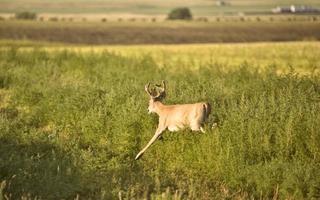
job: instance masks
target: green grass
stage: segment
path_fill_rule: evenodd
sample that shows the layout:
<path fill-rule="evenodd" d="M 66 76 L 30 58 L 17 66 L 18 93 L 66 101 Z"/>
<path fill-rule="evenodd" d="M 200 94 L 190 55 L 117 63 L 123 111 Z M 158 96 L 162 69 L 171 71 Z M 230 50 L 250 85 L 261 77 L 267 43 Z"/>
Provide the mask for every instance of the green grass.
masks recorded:
<path fill-rule="evenodd" d="M 238 44 L 220 45 L 145 46 L 75 47 L 30 47 L 22 48 L 2 46 L 0 54 L 0 182 L 2 186 L 0 192 L 11 199 L 25 198 L 62 199 L 117 199 L 120 195 L 125 199 L 250 199 L 269 199 L 274 198 L 287 199 L 317 199 L 320 195 L 320 110 L 319 43 L 306 42 L 301 43 Z M 157 116 L 147 114 L 148 98 L 144 91 L 144 85 L 149 81 L 155 82 L 163 79 L 168 81 L 168 93 L 165 104 L 188 103 L 207 100 L 212 104 L 213 110 L 209 123 L 218 122 L 218 127 L 214 129 L 207 127 L 205 135 L 186 130 L 175 133 L 165 132 L 162 140 L 155 143 L 138 162 L 133 158 L 153 135 L 157 124 Z"/>

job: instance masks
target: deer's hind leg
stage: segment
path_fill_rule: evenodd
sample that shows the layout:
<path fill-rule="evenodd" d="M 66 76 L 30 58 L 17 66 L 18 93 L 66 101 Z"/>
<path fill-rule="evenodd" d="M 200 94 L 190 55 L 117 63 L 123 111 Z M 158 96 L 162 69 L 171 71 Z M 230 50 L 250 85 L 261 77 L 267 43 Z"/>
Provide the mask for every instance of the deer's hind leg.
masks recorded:
<path fill-rule="evenodd" d="M 204 132 L 204 130 L 200 123 L 196 122 L 195 122 L 193 123 L 192 123 L 190 127 L 192 131 L 199 131 Z"/>
<path fill-rule="evenodd" d="M 194 125 L 190 127 L 192 131 L 199 131 L 201 127 L 199 126 Z"/>

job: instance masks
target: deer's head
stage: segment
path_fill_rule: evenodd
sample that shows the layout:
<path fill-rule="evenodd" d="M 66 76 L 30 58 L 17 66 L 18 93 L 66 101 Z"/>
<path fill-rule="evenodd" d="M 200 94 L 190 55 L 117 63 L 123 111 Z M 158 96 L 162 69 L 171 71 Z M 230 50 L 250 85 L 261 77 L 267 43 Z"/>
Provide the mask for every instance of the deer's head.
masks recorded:
<path fill-rule="evenodd" d="M 150 98 L 148 107 L 148 111 L 149 113 L 153 113 L 156 112 L 156 106 L 157 102 L 161 102 L 165 97 L 166 96 L 165 89 L 165 81 L 162 81 L 162 83 L 158 85 L 157 83 L 154 88 L 150 90 L 150 83 L 146 84 L 145 86 L 145 90 L 147 94 L 148 94 Z"/>

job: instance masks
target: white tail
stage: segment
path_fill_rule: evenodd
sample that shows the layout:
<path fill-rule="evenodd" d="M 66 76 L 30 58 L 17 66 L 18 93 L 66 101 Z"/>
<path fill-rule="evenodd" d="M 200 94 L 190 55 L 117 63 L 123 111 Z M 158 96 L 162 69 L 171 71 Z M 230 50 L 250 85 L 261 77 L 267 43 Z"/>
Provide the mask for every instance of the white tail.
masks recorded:
<path fill-rule="evenodd" d="M 145 86 L 145 91 L 150 97 L 148 109 L 149 113 L 155 113 L 159 115 L 159 122 L 158 127 L 154 135 L 145 147 L 139 152 L 135 158 L 136 160 L 140 158 L 147 149 L 161 136 L 162 132 L 167 129 L 170 131 L 177 131 L 186 127 L 192 128 L 190 130 L 204 132 L 203 127 L 204 122 L 208 118 L 211 111 L 211 107 L 209 103 L 203 102 L 196 103 L 192 104 L 164 105 L 161 101 L 165 98 L 165 83 L 166 82 L 162 81 L 162 85 L 158 85 L 150 91 L 149 87 L 150 83 Z"/>

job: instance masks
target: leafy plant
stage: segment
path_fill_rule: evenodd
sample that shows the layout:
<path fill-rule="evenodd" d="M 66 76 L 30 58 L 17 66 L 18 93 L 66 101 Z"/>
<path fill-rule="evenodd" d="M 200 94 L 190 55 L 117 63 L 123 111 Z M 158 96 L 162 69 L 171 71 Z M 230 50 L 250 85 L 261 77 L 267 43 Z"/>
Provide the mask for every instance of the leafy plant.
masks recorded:
<path fill-rule="evenodd" d="M 17 19 L 30 20 L 35 20 L 37 18 L 37 14 L 33 12 L 28 11 L 24 11 L 22 12 L 18 12 L 15 14 L 15 18 Z"/>
<path fill-rule="evenodd" d="M 192 15 L 190 9 L 188 8 L 182 7 L 184 8 L 176 8 L 171 11 L 170 12 L 168 15 L 167 19 L 172 20 L 190 20 L 192 19 Z"/>

